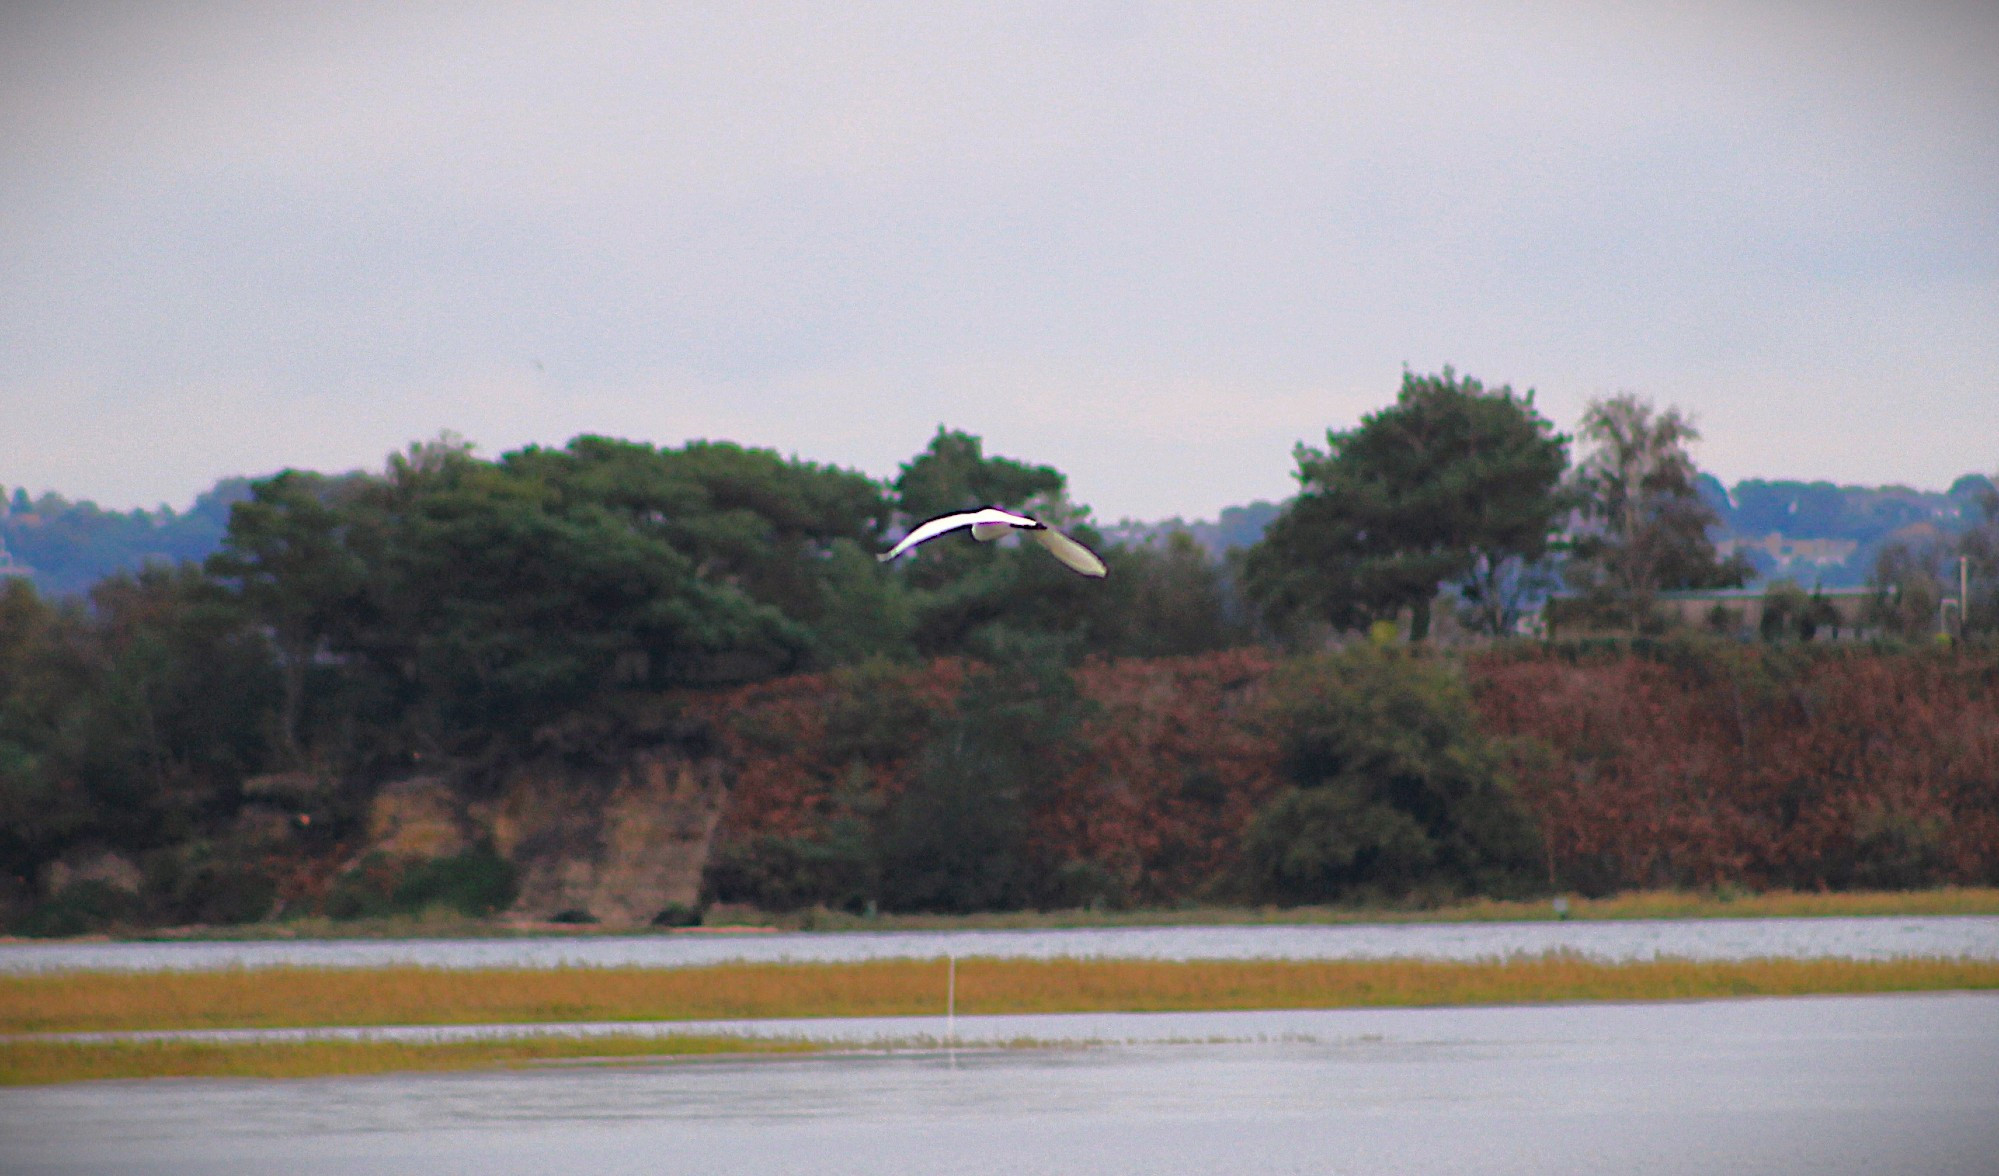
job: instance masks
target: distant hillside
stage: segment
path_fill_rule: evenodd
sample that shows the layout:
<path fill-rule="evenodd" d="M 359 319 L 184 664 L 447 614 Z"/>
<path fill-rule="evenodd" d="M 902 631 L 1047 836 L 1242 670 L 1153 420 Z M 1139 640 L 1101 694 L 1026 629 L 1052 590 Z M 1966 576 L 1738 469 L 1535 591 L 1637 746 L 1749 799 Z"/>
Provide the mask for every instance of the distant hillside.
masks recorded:
<path fill-rule="evenodd" d="M 1219 557 L 1232 548 L 1250 546 L 1260 539 L 1264 530 L 1285 508 L 1285 504 L 1259 500 L 1246 505 L 1224 508 L 1215 522 L 1201 521 L 1188 523 L 1178 517 L 1151 523 L 1126 520 L 1102 529 L 1106 538 L 1117 544 L 1134 547 L 1163 544 L 1173 532 L 1184 531 L 1212 555 Z"/>
<path fill-rule="evenodd" d="M 1808 587 L 1864 585 L 1882 546 L 1896 538 L 1917 542 L 1961 531 L 1979 518 L 1981 496 L 1994 491 L 1991 479 L 1969 473 L 1943 492 L 1798 481 L 1744 480 L 1730 489 L 1709 475 L 1700 475 L 1701 489 L 1723 523 L 1715 538 L 1725 553 L 1740 550 L 1747 555 L 1763 579 L 1792 578 Z M 198 497 L 188 511 L 106 511 L 87 501 L 71 501 L 52 493 L 31 500 L 23 489 L 0 497 L 0 574 L 29 574 L 39 589 L 50 594 L 79 594 L 110 572 L 139 569 L 148 561 L 202 560 L 219 548 L 232 504 L 247 497 L 250 479 L 229 477 Z M 1101 528 L 1109 542 L 1127 546 L 1162 545 L 1173 532 L 1185 532 L 1215 557 L 1254 544 L 1287 504 L 1261 500 L 1223 509 L 1215 521 L 1172 519 L 1154 522 L 1127 520 Z"/>
<path fill-rule="evenodd" d="M 1970 474 L 1956 480 L 1946 492 L 1922 491 L 1900 486 L 1842 486 L 1827 482 L 1744 480 L 1731 489 L 1709 475 L 1700 475 L 1700 487 L 1723 524 L 1714 535 L 1724 555 L 1739 550 L 1746 554 L 1762 579 L 1790 578 L 1808 587 L 1818 584 L 1828 587 L 1865 585 L 1880 549 L 1894 539 L 1917 542 L 1961 531 L 1981 518 L 1981 496 L 1993 492 L 1994 483 L 1984 475 Z M 1159 545 L 1174 531 L 1185 531 L 1214 556 L 1255 543 L 1287 504 L 1261 501 L 1224 509 L 1215 522 L 1174 519 L 1151 523 L 1126 520 L 1103 529 L 1108 540 L 1129 546 Z"/>
<path fill-rule="evenodd" d="M 1994 489 L 1991 479 L 1970 473 L 1956 480 L 1946 492 L 1922 491 L 1900 486 L 1872 487 L 1823 482 L 1745 480 L 1726 490 L 1712 477 L 1702 476 L 1702 489 L 1724 524 L 1716 539 L 1725 552 L 1744 551 L 1763 579 L 1790 578 L 1808 587 L 1816 583 L 1829 587 L 1865 585 L 1881 547 L 1896 539 L 1917 543 L 1963 530 L 1982 517 L 1981 497 Z"/>
<path fill-rule="evenodd" d="M 117 571 L 136 571 L 149 562 L 200 561 L 218 549 L 226 529 L 231 505 L 248 497 L 248 478 L 227 478 L 199 496 L 185 513 L 163 506 L 157 510 L 107 511 L 88 501 L 71 501 L 51 492 L 31 500 L 23 488 L 0 500 L 0 566 L 12 574 L 28 574 L 40 591 L 52 595 L 81 594 L 102 578 Z"/>

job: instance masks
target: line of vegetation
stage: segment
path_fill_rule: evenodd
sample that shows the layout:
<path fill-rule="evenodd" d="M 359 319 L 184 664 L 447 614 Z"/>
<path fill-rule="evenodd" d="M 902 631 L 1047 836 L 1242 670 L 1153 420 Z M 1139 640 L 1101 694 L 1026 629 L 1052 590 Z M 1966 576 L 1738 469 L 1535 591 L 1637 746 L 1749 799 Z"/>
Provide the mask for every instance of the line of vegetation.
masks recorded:
<path fill-rule="evenodd" d="M 819 906 L 777 913 L 746 906 L 710 906 L 698 933 L 782 931 L 869 932 L 1072 929 L 1102 927 L 1383 924 L 1632 920 L 1641 919 L 1976 916 L 1999 915 L 1999 887 L 1947 887 L 1904 891 L 1750 891 L 1733 888 L 1633 891 L 1606 897 L 1564 896 L 1565 909 L 1544 900 L 1476 899 L 1431 907 L 1396 903 L 1338 906 L 1229 906 L 1198 904 L 1120 909 L 1103 907 L 937 914 L 858 913 Z M 348 919 L 308 916 L 256 923 L 143 929 L 123 938 L 136 942 L 450 939 L 630 936 L 635 933 L 663 935 L 687 933 L 683 927 L 634 928 L 468 916 L 441 906 L 415 914 Z"/>
<path fill-rule="evenodd" d="M 461 1024 L 519 1024 L 935 1015 L 945 1012 L 946 962 L 897 960 L 848 963 L 725 965 L 680 969 L 604 968 L 461 970 L 405 967 L 378 969 L 277 968 L 215 972 L 75 973 L 0 977 L 0 1033 L 30 1033 Z M 1129 1011 L 1176 1011 L 1442 1005 L 1893 992 L 1999 988 L 1999 961 L 1924 959 L 1605 962 L 1558 953 L 1484 961 L 1204 961 L 959 959 L 956 968 L 957 1011 L 960 1015 Z"/>
<path fill-rule="evenodd" d="M 0 1042 L 0 1086 L 39 1085 L 88 1081 L 166 1077 L 231 1078 L 295 1078 L 520 1067 L 544 1063 L 606 1061 L 636 1062 L 728 1056 L 795 1055 L 820 1051 L 823 1046 L 799 1040 L 713 1035 L 658 1036 L 614 1035 L 592 1037 L 544 1034 L 499 1040 L 456 1042 L 332 1041 L 226 1043 L 164 1040 L 89 1042 L 37 1041 Z"/>
<path fill-rule="evenodd" d="M 934 914 L 1212 903 L 1441 903 L 1662 887 L 1885 889 L 1999 884 L 1999 738 L 1988 723 L 1999 675 L 1999 487 L 1966 479 L 1947 521 L 1883 547 L 1870 599 L 1838 602 L 1797 585 L 1693 615 L 1672 593 L 1742 584 L 1752 566 L 1717 549 L 1684 415 L 1625 394 L 1592 403 L 1571 443 L 1525 394 L 1446 370 L 1405 376 L 1394 402 L 1294 453 L 1299 491 L 1241 557 L 1219 558 L 1183 534 L 1163 544 L 1111 545 L 1054 467 L 987 454 L 979 437 L 943 428 L 890 481 L 721 441 L 670 448 L 589 436 L 484 458 L 454 438 L 413 446 L 378 472 L 287 471 L 245 487 L 210 558 L 105 578 L 83 599 L 45 597 L 17 575 L 0 582 L 0 929 L 46 938 L 174 925 L 410 915 L 428 908 L 634 925 L 692 919 L 698 902 Z M 1085 582 L 1032 547 L 954 535 L 887 565 L 873 556 L 916 519 L 985 504 L 1023 509 L 1104 548 L 1111 576 Z M 564 878 L 665 876 L 665 862 L 692 859 L 703 876 L 574 890 Z M 592 846 L 651 846 L 645 869 L 590 860 Z M 58 528 L 23 498 L 10 526 Z"/>
<path fill-rule="evenodd" d="M 917 931 L 1087 928 L 1092 927 L 1405 924 L 1735 918 L 1901 917 L 1999 915 L 1999 887 L 1945 887 L 1910 891 L 1750 891 L 1728 888 L 1705 891 L 1663 890 L 1633 891 L 1600 898 L 1570 895 L 1559 908 L 1549 901 L 1480 898 L 1433 907 L 1392 904 L 1357 906 L 1193 906 L 1131 910 L 1093 909 L 982 912 L 964 915 L 880 914 L 871 917 L 822 907 L 776 915 L 746 909 L 713 912 L 727 921 L 792 930 L 839 931 Z"/>

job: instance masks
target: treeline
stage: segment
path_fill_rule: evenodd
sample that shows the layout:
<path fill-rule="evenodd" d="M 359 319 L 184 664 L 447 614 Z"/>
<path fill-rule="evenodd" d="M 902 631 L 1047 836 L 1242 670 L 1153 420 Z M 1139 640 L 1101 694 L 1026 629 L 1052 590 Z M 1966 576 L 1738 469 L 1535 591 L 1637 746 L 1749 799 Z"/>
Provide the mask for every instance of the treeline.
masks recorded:
<path fill-rule="evenodd" d="M 1896 485 L 1862 486 L 1816 481 L 1745 479 L 1730 488 L 1704 472 L 1694 480 L 1702 500 L 1713 513 L 1722 538 L 1749 542 L 1741 548 L 1756 579 L 1802 578 L 1805 583 L 1847 588 L 1875 581 L 1883 549 L 1940 543 L 1947 557 L 1961 532 L 1981 526 L 1995 484 L 1984 474 L 1965 474 L 1940 493 Z M 43 593 L 57 596 L 83 594 L 97 581 L 118 571 L 138 571 L 149 563 L 202 562 L 222 545 L 231 507 L 249 496 L 250 478 L 222 478 L 183 513 L 163 505 L 156 510 L 114 511 L 49 492 L 33 498 L 21 487 L 0 501 L 0 573 L 28 574 Z M 1101 528 L 1106 539 L 1118 546 L 1161 546 L 1183 531 L 1212 556 L 1254 545 L 1288 504 L 1259 501 L 1223 509 L 1216 521 L 1124 521 Z M 1854 547 L 1842 562 L 1832 563 L 1823 548 L 1792 557 L 1774 554 L 1757 543 L 1773 533 L 1790 540 L 1851 540 Z"/>
<path fill-rule="evenodd" d="M 132 866 L 87 891 L 115 908 L 120 890 L 144 896 L 144 917 L 172 921 L 267 905 L 278 888 L 264 843 L 240 834 L 245 813 L 285 812 L 292 857 L 352 853 L 373 791 L 381 782 L 431 767 L 453 771 L 473 788 L 512 761 L 549 752 L 613 756 L 648 734 L 619 717 L 653 711 L 661 694 L 876 660 L 977 657 L 1029 645 L 1062 666 L 1088 655 L 1142 656 L 1190 653 L 1242 643 L 1249 632 L 1220 569 L 1189 542 L 1142 550 L 1107 549 L 1111 579 L 1087 583 L 1033 548 L 941 543 L 891 567 L 875 559 L 892 524 L 993 501 L 1032 510 L 1094 543 L 1098 538 L 1055 469 L 984 455 L 979 439 L 943 429 L 890 483 L 729 443 L 696 443 L 672 450 L 595 437 L 483 459 L 450 440 L 414 446 L 377 474 L 284 473 L 255 483 L 233 510 L 221 550 L 209 559 L 104 578 L 84 600 L 50 600 L 16 577 L 0 588 L 0 899 L 17 916 L 52 898 L 74 875 L 64 863 L 107 853 Z"/>
<path fill-rule="evenodd" d="M 149 563 L 199 562 L 215 551 L 226 533 L 231 507 L 249 495 L 249 478 L 227 478 L 199 495 L 186 513 L 164 505 L 155 510 L 107 511 L 88 501 L 71 501 L 51 492 L 30 498 L 25 488 L 15 488 L 0 504 L 0 566 L 26 569 L 39 589 L 50 595 L 79 595 L 110 574 L 138 569 Z"/>
<path fill-rule="evenodd" d="M 1627 396 L 1595 403 L 1581 425 L 1582 457 L 1525 396 L 1446 372 L 1406 378 L 1394 403 L 1297 454 L 1300 493 L 1251 549 L 1219 561 L 1188 537 L 1110 547 L 1054 468 L 986 454 L 978 438 L 944 428 L 889 481 L 724 442 L 665 448 L 592 436 L 483 459 L 451 439 L 410 447 L 376 473 L 285 472 L 249 485 L 212 557 L 104 578 L 84 599 L 50 599 L 17 577 L 0 588 L 0 916 L 23 929 L 256 918 L 280 907 L 354 912 L 458 892 L 468 907 L 505 905 L 505 863 L 484 857 L 332 885 L 362 867 L 369 802 L 385 782 L 432 774 L 472 797 L 531 758 L 610 762 L 648 743 L 727 751 L 742 779 L 708 883 L 715 898 L 954 910 L 1081 901 L 1154 902 L 1207 893 L 1271 900 L 1510 891 L 1561 884 L 1546 864 L 1570 852 L 1498 713 L 1472 705 L 1481 680 L 1450 660 L 1377 651 L 1401 639 L 1422 647 L 1441 620 L 1497 640 L 1553 589 L 1602 630 L 1642 638 L 1660 627 L 1652 602 L 1664 590 L 1741 582 L 1744 565 L 1716 557 L 1684 416 Z M 1110 578 L 1084 581 L 1032 547 L 948 537 L 888 566 L 874 556 L 915 520 L 988 503 L 1025 510 L 1104 548 Z M 1883 575 L 1876 626 L 1882 633 L 1933 634 L 1947 552 L 1900 550 Z M 1999 496 L 1955 544 L 1971 561 L 1970 633 L 1999 621 Z M 799 714 L 730 692 L 797 692 Z M 1620 883 L 1644 872 L 1626 864 L 1603 869 Z"/>
<path fill-rule="evenodd" d="M 1553 882 L 1589 892 L 1658 885 L 1889 889 L 1999 881 L 1999 649 L 1887 649 L 1857 645 L 1745 645 L 1682 635 L 1628 653 L 1591 647 L 1498 649 L 1476 656 L 1470 666 L 1483 727 L 1511 743 L 1508 764 L 1543 836 Z"/>
<path fill-rule="evenodd" d="M 1957 478 L 1945 492 L 1924 492 L 1901 486 L 1853 486 L 1825 482 L 1742 480 L 1730 490 L 1703 476 L 1704 494 L 1732 538 L 1763 580 L 1795 579 L 1807 584 L 1851 589 L 1877 581 L 1883 552 L 1890 547 L 1940 546 L 1948 553 L 1960 532 L 1980 526 L 1995 484 L 1985 475 L 1969 474 Z M 1781 545 L 1773 551 L 1766 541 L 1773 534 L 1788 540 L 1831 540 L 1836 542 L 1795 545 L 1787 555 Z M 1845 541 L 1849 549 L 1841 559 L 1839 541 Z"/>
<path fill-rule="evenodd" d="M 1504 646 L 1469 655 L 1425 654 L 1358 644 L 1338 653 L 1281 658 L 1262 648 L 1171 659 L 1090 661 L 1054 684 L 1017 667 L 946 662 L 809 675 L 705 697 L 696 709 L 742 767 L 709 874 L 710 897 L 783 911 L 803 907 L 975 910 L 999 906 L 1161 905 L 1187 901 L 1264 902 L 1439 901 L 1468 894 L 1609 893 L 1634 887 L 1895 888 L 1999 882 L 1999 654 L 1847 646 L 1748 646 L 1691 633 L 1660 642 Z M 1045 739 L 1023 755 L 998 731 L 1020 723 Z"/>
<path fill-rule="evenodd" d="M 1980 500 L 1994 488 L 1990 477 L 1966 473 L 1941 492 L 1926 492 L 1899 486 L 1857 486 L 1818 481 L 1748 479 L 1738 482 L 1731 490 L 1709 495 L 1725 525 L 1738 534 L 1753 536 L 1776 532 L 1792 537 L 1850 539 L 1868 546 L 1905 527 L 1930 524 L 1942 530 L 1955 530 L 1978 517 Z"/>

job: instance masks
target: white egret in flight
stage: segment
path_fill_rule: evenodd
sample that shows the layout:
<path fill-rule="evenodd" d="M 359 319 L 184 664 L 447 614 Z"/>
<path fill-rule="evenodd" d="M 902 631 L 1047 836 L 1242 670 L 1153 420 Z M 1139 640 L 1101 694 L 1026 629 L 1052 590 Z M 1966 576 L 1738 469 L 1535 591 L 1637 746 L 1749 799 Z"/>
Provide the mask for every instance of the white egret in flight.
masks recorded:
<path fill-rule="evenodd" d="M 1102 560 L 1087 547 L 1063 533 L 1033 518 L 994 507 L 944 515 L 924 522 L 913 529 L 889 551 L 877 557 L 885 563 L 923 543 L 954 530 L 969 527 L 975 540 L 985 542 L 1013 530 L 1025 531 L 1066 566 L 1085 576 L 1099 578 L 1106 576 L 1108 569 Z"/>

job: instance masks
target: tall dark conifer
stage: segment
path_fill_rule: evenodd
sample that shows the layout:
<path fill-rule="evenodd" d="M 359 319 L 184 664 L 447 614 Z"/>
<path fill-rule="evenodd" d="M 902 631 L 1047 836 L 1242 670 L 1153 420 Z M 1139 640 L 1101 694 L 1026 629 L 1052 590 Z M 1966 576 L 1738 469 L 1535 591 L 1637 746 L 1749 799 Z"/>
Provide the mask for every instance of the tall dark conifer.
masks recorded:
<path fill-rule="evenodd" d="M 1564 505 L 1556 490 L 1567 463 L 1566 440 L 1534 409 L 1532 392 L 1517 396 L 1507 385 L 1491 389 L 1448 368 L 1434 377 L 1406 373 L 1396 403 L 1365 417 L 1357 429 L 1328 433 L 1325 450 L 1299 445 L 1295 452 L 1301 493 L 1248 556 L 1249 591 L 1276 619 L 1306 617 L 1346 629 L 1412 610 L 1412 640 L 1427 636 L 1432 601 L 1443 583 L 1455 584 L 1472 604 L 1493 603 L 1507 590 L 1509 570 L 1542 559 Z"/>

